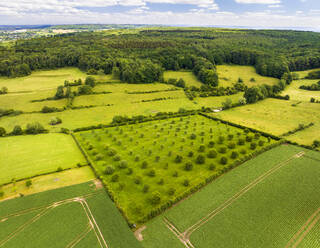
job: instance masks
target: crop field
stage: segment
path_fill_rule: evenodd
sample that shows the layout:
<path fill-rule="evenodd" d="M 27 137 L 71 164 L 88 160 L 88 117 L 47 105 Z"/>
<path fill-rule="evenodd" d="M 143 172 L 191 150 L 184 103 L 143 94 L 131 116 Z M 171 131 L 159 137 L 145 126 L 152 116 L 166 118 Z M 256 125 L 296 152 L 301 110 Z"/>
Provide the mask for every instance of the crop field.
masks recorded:
<path fill-rule="evenodd" d="M 188 87 L 194 86 L 199 88 L 202 84 L 203 85 L 197 78 L 192 71 L 165 71 L 164 74 L 164 79 L 166 80 L 171 79 L 175 79 L 179 80 L 180 78 L 184 80 L 186 84 L 187 88 Z"/>
<path fill-rule="evenodd" d="M 312 97 L 316 99 L 316 100 L 320 100 L 320 91 L 313 91 L 301 89 L 298 88 L 303 85 L 308 86 L 313 85 L 311 84 L 315 84 L 320 80 L 310 80 L 304 79 L 306 80 L 295 80 L 288 86 L 286 88 L 281 94 L 283 96 L 288 95 L 290 96 L 290 100 L 299 101 L 303 101 L 310 102 L 310 100 Z"/>
<path fill-rule="evenodd" d="M 89 166 L 84 166 L 84 167 L 67 170 L 61 172 L 57 172 L 46 175 L 38 176 L 31 179 L 32 185 L 28 187 L 25 183 L 29 180 L 24 180 L 13 183 L 11 183 L 0 188 L 4 194 L 3 197 L 0 197 L 0 201 L 21 196 L 21 194 L 28 195 L 37 193 L 58 188 L 83 183 L 95 179 L 94 174 L 92 170 Z"/>
<path fill-rule="evenodd" d="M 320 113 L 320 104 L 305 102 L 298 103 L 297 101 L 287 101 L 275 99 L 267 99 L 260 102 L 224 111 L 212 115 L 221 119 L 236 123 L 263 131 L 276 135 L 281 135 L 296 128 L 301 124 L 307 125 L 313 121 L 314 126 L 298 132 L 293 135 L 286 137 L 287 139 L 307 145 L 311 145 L 313 141 L 320 138 L 320 132 L 318 131 L 320 126 L 320 121 L 319 117 Z"/>
<path fill-rule="evenodd" d="M 320 153 L 289 145 L 282 145 L 264 153 L 236 168 L 214 181 L 198 192 L 147 224 L 141 233 L 143 237 L 142 246 L 146 248 L 169 247 L 175 248 L 192 247 L 206 248 L 211 247 L 241 247 L 298 247 L 315 248 L 319 246 L 319 230 L 320 214 L 319 209 L 320 203 L 318 182 L 320 174 L 319 167 Z M 162 241 L 162 243 L 152 242 L 154 240 Z"/>
<path fill-rule="evenodd" d="M 96 181 L 91 181 L 86 183 L 44 192 L 22 198 L 6 201 L 0 205 L 0 246 L 5 248 L 18 247 L 24 248 L 39 247 L 58 248 L 62 247 L 123 248 L 131 247 L 136 248 L 141 247 L 130 231 L 124 220 L 104 190 L 100 188 Z"/>
<path fill-rule="evenodd" d="M 0 169 L 2 173 L 0 175 L 0 185 L 9 182 L 13 179 L 22 179 L 41 174 L 55 171 L 59 168 L 63 169 L 76 167 L 78 163 L 83 164 L 87 164 L 84 158 L 71 136 L 63 134 L 55 134 L 45 134 L 32 136 L 32 135 L 25 136 L 7 137 L 0 139 L 0 155 L 1 159 L 0 164 Z"/>
<path fill-rule="evenodd" d="M 222 173 L 238 159 L 240 159 L 275 142 L 260 135 L 254 135 L 243 130 L 220 123 L 201 116 L 196 115 L 131 125 L 84 132 L 76 133 L 77 138 L 95 163 L 94 167 L 114 196 L 118 204 L 132 223 L 143 223 L 150 212 L 182 195 L 192 188 L 203 182 L 208 178 Z"/>
<path fill-rule="evenodd" d="M 217 66 L 217 70 L 219 77 L 219 86 L 228 87 L 226 86 L 231 86 L 238 81 L 239 77 L 240 78 L 244 81 L 242 82 L 249 87 L 253 87 L 252 86 L 264 84 L 271 85 L 278 83 L 279 79 L 274 78 L 270 77 L 265 77 L 258 74 L 256 72 L 255 68 L 251 66 L 228 65 L 219 65 Z M 254 79 L 254 81 L 252 80 L 250 79 Z"/>

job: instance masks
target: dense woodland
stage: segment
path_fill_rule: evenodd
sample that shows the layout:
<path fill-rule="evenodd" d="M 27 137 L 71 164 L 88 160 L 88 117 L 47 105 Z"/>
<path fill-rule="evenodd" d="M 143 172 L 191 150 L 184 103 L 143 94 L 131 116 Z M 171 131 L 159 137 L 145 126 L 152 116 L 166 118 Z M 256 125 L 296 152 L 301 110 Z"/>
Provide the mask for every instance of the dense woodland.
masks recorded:
<path fill-rule="evenodd" d="M 311 69 L 320 67 L 320 33 L 294 31 L 242 30 L 203 28 L 171 28 L 153 29 L 141 29 L 134 33 L 117 35 L 106 32 L 87 32 L 25 40 L 19 40 L 8 46 L 0 46 L 0 76 L 15 77 L 29 75 L 33 70 L 44 69 L 51 69 L 68 66 L 75 66 L 91 74 L 102 72 L 106 74 L 112 73 L 123 81 L 130 83 L 150 83 L 158 81 L 163 82 L 163 70 L 191 69 L 199 80 L 205 84 L 207 88 L 203 88 L 203 96 L 214 95 L 233 94 L 239 91 L 247 91 L 245 95 L 249 103 L 275 95 L 284 89 L 285 85 L 292 81 L 291 71 Z M 255 87 L 249 90 L 237 87 L 230 89 L 219 89 L 219 80 L 216 70 L 216 64 L 224 64 L 253 65 L 259 74 L 283 79 L 279 84 L 272 87 Z M 192 99 L 192 94 L 187 92 Z"/>

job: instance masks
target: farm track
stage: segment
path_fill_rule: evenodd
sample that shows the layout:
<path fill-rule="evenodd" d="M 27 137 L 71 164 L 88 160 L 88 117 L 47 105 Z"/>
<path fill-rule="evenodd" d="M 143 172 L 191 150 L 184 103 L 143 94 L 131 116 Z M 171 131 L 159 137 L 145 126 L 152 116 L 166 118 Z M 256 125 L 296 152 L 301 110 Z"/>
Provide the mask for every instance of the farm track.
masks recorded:
<path fill-rule="evenodd" d="M 39 210 L 43 210 L 41 212 L 20 226 L 14 231 L 10 234 L 4 239 L 0 241 L 0 247 L 2 247 L 9 241 L 24 230 L 26 228 L 38 220 L 43 216 L 50 210 L 59 206 L 70 203 L 75 202 L 80 203 L 88 219 L 88 226 L 85 231 L 78 235 L 78 237 L 67 245 L 66 248 L 71 248 L 78 244 L 92 229 L 94 231 L 101 248 L 109 248 L 96 221 L 86 200 L 88 198 L 98 193 L 99 192 L 94 192 L 96 193 L 87 194 L 80 197 L 76 197 L 54 202 L 49 205 L 36 208 L 27 209 L 1 218 L 1 219 L 6 220 L 9 218 L 20 216 L 25 214 Z"/>
<path fill-rule="evenodd" d="M 312 214 L 308 220 L 305 223 L 299 230 L 291 239 L 288 243 L 285 248 L 295 248 L 299 246 L 299 245 L 307 235 L 320 220 L 320 208 L 318 208 L 316 212 Z"/>
<path fill-rule="evenodd" d="M 176 227 L 166 219 L 163 220 L 171 232 L 173 232 L 184 245 L 189 248 L 190 247 L 194 248 L 190 240 L 190 235 L 194 232 L 209 221 L 228 207 L 233 203 L 240 198 L 250 190 L 263 181 L 271 175 L 286 165 L 290 162 L 301 157 L 305 155 L 305 152 L 301 151 L 288 159 L 278 164 L 260 176 L 243 188 L 238 192 L 223 203 L 218 207 L 197 222 L 193 225 L 188 228 L 181 234 Z"/>

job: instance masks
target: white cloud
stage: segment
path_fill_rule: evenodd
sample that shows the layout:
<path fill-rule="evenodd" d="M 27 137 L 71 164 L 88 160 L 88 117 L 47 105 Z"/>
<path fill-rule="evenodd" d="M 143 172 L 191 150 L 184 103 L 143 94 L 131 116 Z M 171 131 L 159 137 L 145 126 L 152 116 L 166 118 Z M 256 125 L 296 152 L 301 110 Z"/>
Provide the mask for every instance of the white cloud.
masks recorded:
<path fill-rule="evenodd" d="M 284 6 L 279 4 L 275 4 L 273 5 L 268 5 L 268 8 L 280 8 Z"/>
<path fill-rule="evenodd" d="M 281 3 L 281 0 L 235 0 L 235 2 L 243 4 L 277 4 Z"/>

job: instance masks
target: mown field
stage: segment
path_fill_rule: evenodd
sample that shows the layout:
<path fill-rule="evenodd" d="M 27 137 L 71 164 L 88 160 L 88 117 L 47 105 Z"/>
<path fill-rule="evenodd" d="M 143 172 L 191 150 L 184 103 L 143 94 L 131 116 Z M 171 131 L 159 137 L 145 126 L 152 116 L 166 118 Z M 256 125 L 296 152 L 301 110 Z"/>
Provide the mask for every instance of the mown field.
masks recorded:
<path fill-rule="evenodd" d="M 236 168 L 214 181 L 198 192 L 147 224 L 146 229 L 142 232 L 144 239 L 142 245 L 147 248 L 162 247 L 186 247 L 166 225 L 165 218 L 175 227 L 178 232 L 196 247 L 281 247 L 295 247 L 295 243 L 299 247 L 318 247 L 318 241 L 319 229 L 316 228 L 319 220 L 318 211 L 320 205 L 319 190 L 317 183 L 319 176 L 319 153 L 293 146 L 283 145 L 266 152 Z M 298 232 L 304 225 L 310 229 L 308 233 Z M 306 153 L 301 157 L 297 156 L 302 152 Z"/>
<path fill-rule="evenodd" d="M 21 198 L 3 202 L 0 206 L 0 226 L 1 230 L 0 237 L 0 243 L 1 247 L 22 247 L 26 248 L 37 247 L 48 247 L 52 248 L 69 247 L 109 247 L 113 248 L 141 247 L 126 224 L 121 215 L 103 189 L 96 188 L 95 182 L 91 182 L 44 192 Z"/>
<path fill-rule="evenodd" d="M 1 172 L 0 177 L 0 185 L 9 182 L 13 179 L 17 180 L 45 173 L 54 172 L 59 168 L 63 169 L 75 167 L 79 164 L 87 164 L 84 158 L 71 136 L 63 134 L 53 134 L 45 134 L 32 136 L 32 135 L 25 136 L 7 137 L 0 139 L 0 155 L 1 159 L 0 164 L 0 168 Z"/>
<path fill-rule="evenodd" d="M 318 132 L 320 125 L 320 121 L 319 117 L 320 111 L 320 104 L 306 102 L 288 101 L 273 99 L 267 99 L 257 103 L 244 106 L 220 112 L 216 114 L 212 114 L 213 116 L 249 127 L 270 133 L 278 136 L 295 129 L 301 124 L 307 125 L 313 121 L 314 126 L 286 137 L 288 139 L 301 144 L 310 145 L 312 144 L 314 140 L 320 139 L 320 132 Z"/>
<path fill-rule="evenodd" d="M 166 80 L 171 79 L 175 79 L 179 80 L 180 78 L 184 80 L 186 84 L 187 88 L 188 87 L 194 86 L 199 88 L 202 84 L 203 85 L 197 78 L 192 71 L 165 71 L 164 74 L 164 79 Z"/>
<path fill-rule="evenodd" d="M 186 192 L 211 176 L 222 174 L 234 161 L 274 143 L 274 141 L 252 133 L 247 133 L 243 130 L 220 123 L 201 116 L 188 116 L 183 117 L 112 128 L 76 133 L 76 136 L 91 158 L 95 163 L 94 167 L 112 193 L 118 204 L 126 214 L 132 223 L 140 223 L 145 222 L 150 212 L 182 195 Z"/>
<path fill-rule="evenodd" d="M 256 72 L 255 68 L 251 66 L 228 65 L 227 65 L 219 65 L 217 66 L 217 70 L 219 77 L 219 86 L 227 87 L 231 87 L 233 84 L 237 82 L 240 77 L 243 81 L 243 83 L 249 87 L 262 84 L 273 85 L 279 82 L 279 79 L 274 78 L 270 77 L 265 77 L 258 74 Z"/>

